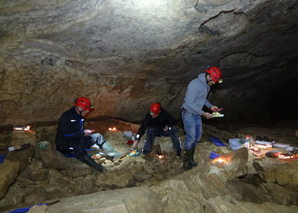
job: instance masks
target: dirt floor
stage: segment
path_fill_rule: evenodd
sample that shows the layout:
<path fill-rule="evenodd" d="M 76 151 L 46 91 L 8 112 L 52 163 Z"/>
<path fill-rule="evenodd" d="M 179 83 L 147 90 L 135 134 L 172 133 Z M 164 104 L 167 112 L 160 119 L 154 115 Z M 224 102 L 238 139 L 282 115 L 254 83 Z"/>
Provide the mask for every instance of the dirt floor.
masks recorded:
<path fill-rule="evenodd" d="M 77 165 L 76 169 L 60 169 L 47 167 L 44 162 L 41 156 L 43 152 L 35 147 L 35 153 L 30 157 L 28 165 L 21 170 L 16 180 L 10 187 L 5 197 L 0 200 L 0 211 L 29 205 L 76 195 L 88 194 L 100 191 L 104 191 L 139 186 L 152 186 L 183 172 L 182 163 L 182 159 L 177 157 L 175 152 L 164 152 L 163 147 L 164 142 L 170 144 L 170 140 L 163 140 L 157 139 L 150 156 L 141 156 L 134 157 L 127 155 L 121 159 L 116 161 L 103 156 L 96 160 L 99 163 L 106 167 L 107 172 L 102 174 L 74 159 L 67 160 L 67 163 L 71 163 Z M 280 125 L 274 129 L 254 127 L 246 127 L 233 132 L 218 129 L 212 126 L 204 125 L 203 130 L 204 133 L 197 149 L 195 157 L 198 162 L 202 164 L 207 164 L 210 160 L 210 152 L 215 152 L 224 154 L 232 151 L 228 143 L 230 138 L 244 138 L 248 134 L 255 138 L 258 136 L 267 138 L 271 141 L 290 144 L 294 146 L 298 146 L 298 141 L 295 135 L 295 129 L 291 127 L 284 128 Z M 88 124 L 90 128 L 96 129 L 104 127 L 108 130 L 103 133 L 106 140 L 110 142 L 117 151 L 123 153 L 127 153 L 132 146 L 126 143 L 132 138 L 123 135 L 124 131 L 131 131 L 136 132 L 138 125 L 134 125 L 120 121 L 118 121 L 103 123 L 91 122 Z M 48 126 L 35 128 L 37 141 L 49 141 L 50 145 L 48 148 L 55 151 L 54 139 L 56 126 Z M 215 146 L 209 139 L 211 137 L 218 137 L 223 143 L 227 145 L 225 149 L 221 149 Z M 2 142 L 0 148 L 6 146 L 12 139 L 9 133 L 2 133 L 1 138 Z M 180 138 L 183 148 L 183 143 L 185 136 L 182 128 L 180 129 Z M 137 148 L 141 151 L 145 135 Z M 117 126 L 117 130 L 113 131 L 107 129 Z M 260 178 L 254 177 L 252 181 L 256 182 Z M 94 150 L 90 155 L 95 154 Z"/>

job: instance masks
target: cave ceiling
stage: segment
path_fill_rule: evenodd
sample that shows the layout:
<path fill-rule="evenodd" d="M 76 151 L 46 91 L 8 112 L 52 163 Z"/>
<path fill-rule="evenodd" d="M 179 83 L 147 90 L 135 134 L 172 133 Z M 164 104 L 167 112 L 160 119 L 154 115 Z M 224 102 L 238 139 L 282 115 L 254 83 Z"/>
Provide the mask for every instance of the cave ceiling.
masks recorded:
<path fill-rule="evenodd" d="M 269 0 L 179 0 L 175 1 L 165 0 L 63 0 L 51 1 L 29 0 L 0 1 L 0 83 L 1 125 L 21 124 L 56 121 L 64 111 L 71 107 L 76 97 L 85 96 L 91 99 L 95 109 L 88 118 L 95 119 L 107 116 L 134 122 L 140 122 L 152 103 L 158 101 L 178 119 L 180 115 L 180 108 L 189 82 L 205 70 L 208 65 L 218 66 L 222 72 L 224 83 L 213 88 L 209 96 L 209 101 L 215 105 L 225 108 L 225 121 L 233 122 L 244 121 L 248 122 L 259 121 L 270 122 L 274 113 L 287 109 L 297 108 L 298 52 L 298 2 L 294 0 L 273 1 Z"/>

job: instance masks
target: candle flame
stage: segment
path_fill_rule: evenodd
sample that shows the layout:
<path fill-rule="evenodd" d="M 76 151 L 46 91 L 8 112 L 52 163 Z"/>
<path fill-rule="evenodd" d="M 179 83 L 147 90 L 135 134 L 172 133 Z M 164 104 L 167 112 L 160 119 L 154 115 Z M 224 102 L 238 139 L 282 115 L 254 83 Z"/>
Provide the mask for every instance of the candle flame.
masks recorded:
<path fill-rule="evenodd" d="M 115 127 L 111 128 L 110 126 L 109 131 L 113 131 L 116 132 L 117 130 L 117 128 Z"/>
<path fill-rule="evenodd" d="M 162 154 L 156 154 L 156 155 L 159 159 L 163 159 L 164 157 L 164 155 Z"/>
<path fill-rule="evenodd" d="M 278 158 L 285 160 L 288 159 L 293 159 L 293 156 L 289 155 L 285 155 L 281 154 L 277 156 L 279 157 Z"/>
<path fill-rule="evenodd" d="M 27 125 L 29 126 L 16 126 L 13 128 L 15 132 L 16 131 L 30 131 L 31 126 Z"/>
<path fill-rule="evenodd" d="M 229 164 L 230 160 L 231 162 L 231 157 L 227 156 L 229 157 L 218 157 L 213 160 L 213 162 L 217 162 L 221 164 Z"/>

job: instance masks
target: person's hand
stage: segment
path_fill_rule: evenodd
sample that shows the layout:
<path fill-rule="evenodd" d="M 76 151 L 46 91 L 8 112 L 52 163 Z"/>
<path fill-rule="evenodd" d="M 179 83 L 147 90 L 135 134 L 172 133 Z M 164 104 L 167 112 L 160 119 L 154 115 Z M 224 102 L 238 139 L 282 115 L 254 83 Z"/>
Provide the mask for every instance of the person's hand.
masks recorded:
<path fill-rule="evenodd" d="M 134 150 L 137 146 L 139 142 L 139 139 L 135 139 L 134 143 L 133 143 L 132 147 Z"/>
<path fill-rule="evenodd" d="M 168 129 L 169 129 L 167 125 L 163 128 L 164 131 L 168 131 Z"/>
<path fill-rule="evenodd" d="M 88 130 L 84 130 L 84 136 L 90 136 L 94 131 L 95 130 L 90 130 L 86 129 Z"/>
<path fill-rule="evenodd" d="M 210 119 L 214 117 L 209 113 L 205 112 L 201 115 L 203 116 L 207 119 Z"/>
<path fill-rule="evenodd" d="M 212 111 L 219 111 L 219 108 L 216 106 L 211 106 L 210 109 Z"/>

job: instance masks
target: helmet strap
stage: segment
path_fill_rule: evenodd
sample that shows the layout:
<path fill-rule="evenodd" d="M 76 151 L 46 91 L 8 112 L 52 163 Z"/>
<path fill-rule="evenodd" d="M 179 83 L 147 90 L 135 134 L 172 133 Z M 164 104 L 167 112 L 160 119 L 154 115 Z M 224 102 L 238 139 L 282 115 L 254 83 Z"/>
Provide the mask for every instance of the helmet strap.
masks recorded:
<path fill-rule="evenodd" d="M 82 112 L 84 111 L 84 109 L 81 111 L 79 111 L 80 110 L 76 107 L 75 106 L 76 109 L 79 113 L 80 116 L 82 116 Z"/>
<path fill-rule="evenodd" d="M 211 80 L 212 82 L 212 78 L 210 74 L 208 73 L 207 72 L 205 78 L 206 76 L 206 81 L 207 85 Z M 210 76 L 210 80 L 207 79 L 208 74 Z"/>

